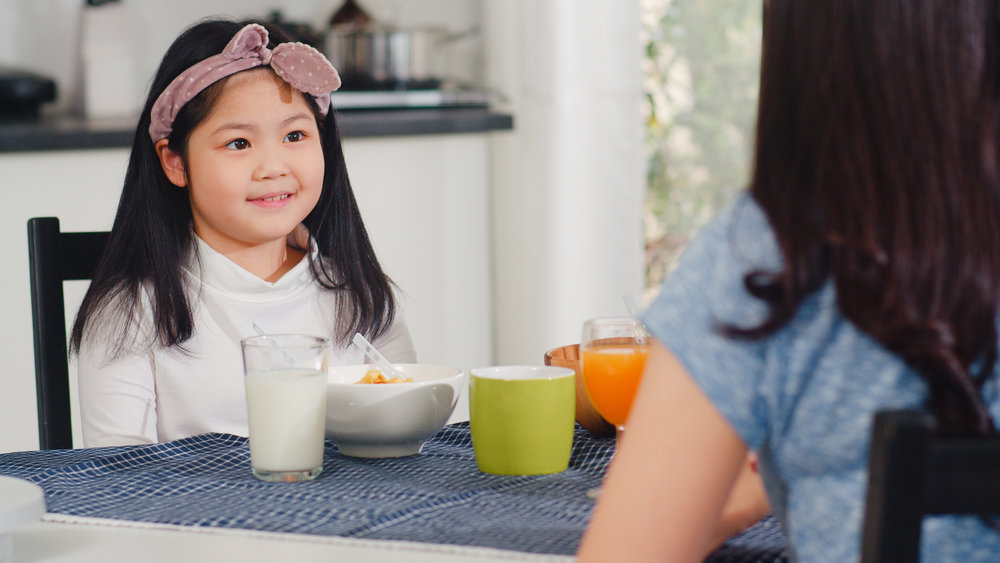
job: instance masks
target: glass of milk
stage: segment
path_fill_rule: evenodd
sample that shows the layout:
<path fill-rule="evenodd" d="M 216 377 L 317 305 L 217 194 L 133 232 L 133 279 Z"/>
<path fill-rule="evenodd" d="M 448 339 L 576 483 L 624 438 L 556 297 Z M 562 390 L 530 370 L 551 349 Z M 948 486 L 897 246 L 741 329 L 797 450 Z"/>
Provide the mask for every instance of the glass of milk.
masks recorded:
<path fill-rule="evenodd" d="M 275 334 L 249 337 L 242 340 L 249 428 L 249 441 L 252 471 L 257 478 L 267 481 L 290 482 L 312 480 L 321 473 L 323 461 L 326 400 L 327 372 L 331 344 L 327 338 L 295 334 Z"/>

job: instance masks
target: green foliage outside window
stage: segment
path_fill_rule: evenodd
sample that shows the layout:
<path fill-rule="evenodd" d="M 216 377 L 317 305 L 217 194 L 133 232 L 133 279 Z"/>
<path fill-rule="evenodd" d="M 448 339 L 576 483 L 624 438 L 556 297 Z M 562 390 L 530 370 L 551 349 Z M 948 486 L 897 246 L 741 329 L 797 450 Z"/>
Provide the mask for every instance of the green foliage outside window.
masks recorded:
<path fill-rule="evenodd" d="M 644 90 L 643 116 L 646 124 L 647 199 L 645 209 L 645 226 L 648 299 L 652 296 L 692 234 L 748 182 L 758 85 L 761 29 L 761 4 L 742 0 L 641 0 Z"/>

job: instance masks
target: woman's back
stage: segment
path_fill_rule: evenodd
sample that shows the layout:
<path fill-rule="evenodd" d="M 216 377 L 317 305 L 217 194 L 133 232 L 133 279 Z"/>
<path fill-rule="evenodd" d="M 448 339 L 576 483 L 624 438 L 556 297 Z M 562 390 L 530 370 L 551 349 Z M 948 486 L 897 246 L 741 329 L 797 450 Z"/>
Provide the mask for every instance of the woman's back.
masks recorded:
<path fill-rule="evenodd" d="M 757 137 L 749 193 L 705 230 L 685 253 L 645 318 L 657 340 L 620 449 L 580 553 L 598 560 L 612 553 L 614 538 L 631 533 L 627 559 L 689 558 L 702 553 L 710 527 L 740 490 L 737 479 L 747 448 L 758 451 L 768 496 L 801 560 L 848 561 L 858 557 L 872 417 L 877 410 L 898 407 L 927 408 L 947 435 L 992 435 L 1000 414 L 996 371 L 1000 282 L 1000 2 L 988 0 L 768 0 L 765 9 Z M 975 521 L 931 520 L 926 528 L 929 560 L 989 560 L 1000 554 L 1000 535 Z M 660 464 L 658 485 L 640 491 L 634 484 L 647 481 L 646 457 Z M 697 524 L 656 529 L 646 522 L 682 520 Z M 686 464 L 659 452 L 679 452 Z"/>
<path fill-rule="evenodd" d="M 654 336 L 671 350 L 750 449 L 757 449 L 770 503 L 789 536 L 799 558 L 806 561 L 844 561 L 857 559 L 864 508 L 871 420 L 876 411 L 887 408 L 922 407 L 927 397 L 927 385 L 909 366 L 843 317 L 836 304 L 836 293 L 831 282 L 806 299 L 786 326 L 770 337 L 757 340 L 734 339 L 719 333 L 718 324 L 746 326 L 761 322 L 768 310 L 742 286 L 746 275 L 755 269 L 780 267 L 781 258 L 764 214 L 751 197 L 745 194 L 698 235 L 644 318 Z M 929 520 L 924 537 L 928 552 L 942 555 L 928 560 L 981 559 L 975 555 L 1000 553 L 1000 535 L 988 530 L 976 519 L 933 518 Z M 994 420 L 1000 420 L 1000 394 L 994 384 L 986 393 Z"/>

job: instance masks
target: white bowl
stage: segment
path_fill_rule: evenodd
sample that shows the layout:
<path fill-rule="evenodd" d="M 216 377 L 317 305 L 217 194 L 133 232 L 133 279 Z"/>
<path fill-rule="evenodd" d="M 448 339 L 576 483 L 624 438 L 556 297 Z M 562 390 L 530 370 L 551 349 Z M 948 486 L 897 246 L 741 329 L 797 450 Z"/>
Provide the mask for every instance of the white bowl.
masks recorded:
<path fill-rule="evenodd" d="M 393 364 L 405 377 L 414 378 L 412 383 L 356 384 L 374 365 L 364 365 L 332 366 L 329 371 L 327 393 L 326 436 L 333 440 L 344 455 L 369 458 L 401 457 L 419 453 L 424 441 L 438 432 L 445 424 L 454 410 L 467 375 L 461 370 L 449 367 L 420 364 Z"/>

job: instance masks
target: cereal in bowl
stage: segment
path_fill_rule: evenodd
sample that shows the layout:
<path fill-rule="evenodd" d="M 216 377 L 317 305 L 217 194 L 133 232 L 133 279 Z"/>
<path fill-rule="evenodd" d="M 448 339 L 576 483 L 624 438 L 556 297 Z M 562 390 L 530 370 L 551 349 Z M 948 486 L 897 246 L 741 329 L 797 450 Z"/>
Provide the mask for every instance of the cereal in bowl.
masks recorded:
<path fill-rule="evenodd" d="M 356 382 L 358 384 L 376 384 L 397 383 L 414 382 L 413 378 L 403 378 L 399 377 L 387 378 L 379 369 L 373 369 L 366 372 L 362 379 Z"/>

